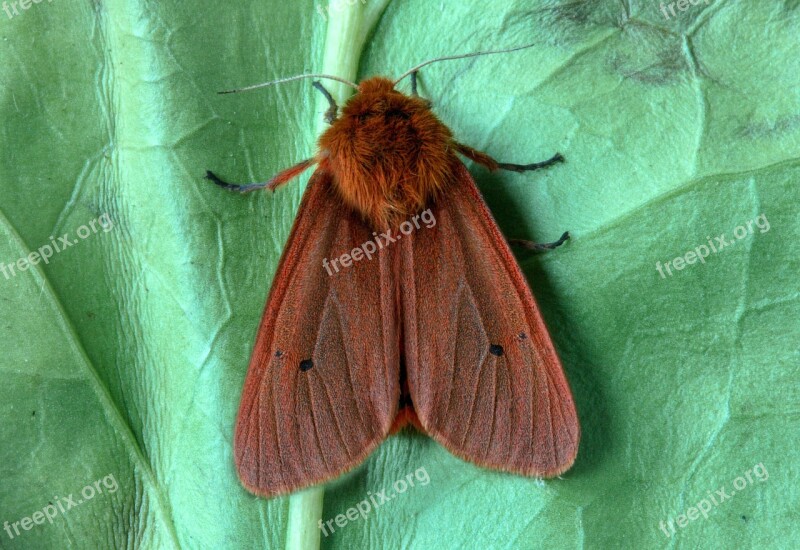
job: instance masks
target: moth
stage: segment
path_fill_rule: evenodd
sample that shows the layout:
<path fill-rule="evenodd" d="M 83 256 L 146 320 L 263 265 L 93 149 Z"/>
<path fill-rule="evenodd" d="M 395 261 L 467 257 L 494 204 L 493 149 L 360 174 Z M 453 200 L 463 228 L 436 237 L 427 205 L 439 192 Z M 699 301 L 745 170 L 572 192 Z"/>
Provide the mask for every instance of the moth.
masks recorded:
<path fill-rule="evenodd" d="M 576 458 L 580 429 L 570 388 L 536 302 L 509 247 L 459 154 L 491 170 L 535 171 L 563 161 L 560 153 L 543 162 L 522 165 L 503 163 L 456 140 L 417 91 L 417 72 L 431 62 L 497 52 L 481 52 L 426 61 L 395 79 L 372 77 L 357 84 L 329 75 L 303 75 L 232 91 L 241 91 L 302 78 L 334 79 L 357 90 L 341 110 L 318 79 L 312 84 L 328 98 L 327 130 L 321 135 L 317 154 L 279 173 L 265 183 L 230 184 L 209 171 L 205 176 L 224 188 L 242 193 L 260 189 L 274 190 L 312 166 L 316 166 L 305 191 L 268 298 L 245 381 L 235 429 L 234 450 L 236 468 L 243 486 L 255 494 L 270 498 L 328 481 L 359 465 L 389 435 L 410 424 L 434 438 L 456 456 L 484 467 L 529 476 L 552 477 L 566 471 Z M 569 237 L 566 232 L 557 242 L 540 245 L 520 243 L 534 249 L 553 249 Z M 410 95 L 395 88 L 407 75 L 411 80 Z"/>

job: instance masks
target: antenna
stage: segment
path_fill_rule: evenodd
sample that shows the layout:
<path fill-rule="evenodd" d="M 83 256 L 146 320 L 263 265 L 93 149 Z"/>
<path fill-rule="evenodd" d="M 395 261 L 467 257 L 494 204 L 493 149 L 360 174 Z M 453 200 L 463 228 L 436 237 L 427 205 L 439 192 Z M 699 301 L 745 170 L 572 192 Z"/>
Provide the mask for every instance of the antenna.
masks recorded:
<path fill-rule="evenodd" d="M 530 44 L 501 50 L 483 51 L 476 52 L 458 55 L 448 56 L 431 59 L 420 64 L 405 72 L 397 79 L 392 83 L 395 85 L 407 76 L 417 71 L 424 66 L 440 61 L 451 60 L 495 54 L 504 53 L 508 53 L 532 47 L 537 43 L 532 43 Z"/>
<path fill-rule="evenodd" d="M 352 87 L 358 91 L 358 85 L 347 80 L 333 75 L 315 74 L 303 74 L 294 76 L 249 86 L 241 88 L 218 92 L 220 94 L 238 93 L 252 90 L 292 81 L 308 78 L 323 78 L 337 81 Z"/>

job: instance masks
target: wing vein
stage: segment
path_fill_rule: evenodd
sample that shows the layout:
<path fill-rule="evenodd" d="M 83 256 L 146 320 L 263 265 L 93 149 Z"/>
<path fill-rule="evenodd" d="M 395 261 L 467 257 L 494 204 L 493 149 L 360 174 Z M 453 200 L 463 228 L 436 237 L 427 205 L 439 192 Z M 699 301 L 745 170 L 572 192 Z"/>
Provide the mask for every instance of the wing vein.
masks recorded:
<path fill-rule="evenodd" d="M 469 433 L 469 432 L 474 426 L 473 420 L 475 408 L 475 404 L 479 396 L 481 376 L 483 372 L 489 350 L 484 349 L 481 354 L 479 361 L 477 376 L 475 377 L 473 391 L 470 393 L 471 397 L 469 418 L 462 438 L 461 445 L 462 449 Z M 494 365 L 497 365 L 496 360 Z"/>
<path fill-rule="evenodd" d="M 458 339 L 459 327 L 459 315 L 460 311 L 462 294 L 465 286 L 462 278 L 458 285 L 453 309 L 455 310 L 451 316 L 452 324 L 451 322 L 450 333 L 454 336 L 447 341 L 452 342 L 447 351 L 451 361 L 449 365 L 450 369 L 450 381 L 447 387 L 447 405 L 444 414 L 444 418 L 448 418 L 452 407 L 456 377 L 456 351 Z"/>
<path fill-rule="evenodd" d="M 322 443 L 320 436 L 314 405 L 314 400 L 311 395 L 312 389 L 312 385 L 308 381 L 309 403 L 313 427 L 314 427 L 315 440 L 319 451 L 319 455 L 321 455 L 326 471 L 330 472 L 331 468 L 326 458 L 326 454 L 323 450 Z M 330 405 L 330 400 L 327 395 L 327 391 L 324 391 L 328 400 Z"/>
<path fill-rule="evenodd" d="M 359 419 L 363 428 L 368 429 L 369 425 L 365 420 L 361 410 L 361 402 L 356 395 L 354 380 L 352 369 L 356 362 L 349 346 L 345 344 L 344 349 L 346 360 L 347 386 L 352 396 Z M 332 292 L 332 298 L 335 305 L 335 313 L 337 317 L 338 328 L 342 342 L 346 342 L 347 340 L 343 318 L 341 314 L 341 305 L 339 301 L 338 294 Z M 348 457 L 352 459 L 352 454 L 343 437 L 343 433 L 339 424 L 337 415 L 333 414 L 336 419 L 336 425 L 346 450 Z"/>

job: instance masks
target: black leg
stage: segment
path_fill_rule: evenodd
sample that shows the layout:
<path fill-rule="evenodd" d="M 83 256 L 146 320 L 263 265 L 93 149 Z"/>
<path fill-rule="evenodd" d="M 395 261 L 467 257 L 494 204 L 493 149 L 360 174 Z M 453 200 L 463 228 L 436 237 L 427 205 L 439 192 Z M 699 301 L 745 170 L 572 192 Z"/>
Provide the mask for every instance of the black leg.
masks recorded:
<path fill-rule="evenodd" d="M 318 81 L 314 81 L 312 85 L 318 90 L 322 93 L 329 103 L 329 107 L 324 116 L 324 120 L 329 124 L 331 124 L 337 119 L 338 111 L 338 107 L 333 97 L 323 85 Z"/>
<path fill-rule="evenodd" d="M 418 84 L 417 73 L 416 71 L 410 74 L 411 82 L 411 96 L 413 97 L 422 99 L 425 103 L 428 108 L 432 108 L 432 104 L 430 100 L 420 98 L 418 91 Z"/>
<path fill-rule="evenodd" d="M 229 190 L 244 193 L 255 190 L 265 188 L 269 183 L 269 181 L 249 184 L 234 184 L 224 181 L 211 171 L 207 169 L 205 178 L 222 187 Z"/>
<path fill-rule="evenodd" d="M 518 172 L 522 172 L 535 170 L 547 167 L 557 163 L 564 162 L 564 158 L 559 152 L 546 161 L 524 165 L 505 163 L 500 163 L 487 154 L 462 143 L 454 142 L 454 147 L 456 151 L 475 162 L 484 166 L 493 171 L 499 169 L 503 169 Z"/>
<path fill-rule="evenodd" d="M 557 241 L 549 243 L 533 243 L 535 242 L 519 239 L 509 239 L 508 241 L 510 245 L 520 247 L 528 250 L 539 251 L 543 251 L 552 250 L 562 245 L 567 240 L 570 238 L 569 232 L 565 232 Z"/>
<path fill-rule="evenodd" d="M 498 163 L 498 168 L 516 172 L 520 172 L 531 171 L 548 167 L 557 163 L 564 162 L 564 158 L 559 152 L 546 161 L 524 165 L 505 163 Z"/>
<path fill-rule="evenodd" d="M 211 171 L 207 170 L 205 178 L 228 190 L 244 193 L 255 190 L 267 188 L 274 191 L 278 187 L 297 176 L 320 159 L 316 157 L 312 157 L 284 170 L 265 182 L 261 182 L 246 184 L 234 184 L 224 181 Z"/>

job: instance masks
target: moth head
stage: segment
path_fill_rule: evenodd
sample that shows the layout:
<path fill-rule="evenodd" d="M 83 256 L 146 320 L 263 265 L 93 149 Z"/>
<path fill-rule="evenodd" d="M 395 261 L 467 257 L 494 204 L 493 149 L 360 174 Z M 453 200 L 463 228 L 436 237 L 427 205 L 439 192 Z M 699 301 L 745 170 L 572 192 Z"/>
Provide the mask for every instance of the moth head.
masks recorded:
<path fill-rule="evenodd" d="M 383 77 L 373 77 L 363 80 L 358 86 L 358 93 L 367 95 L 370 94 L 384 94 L 394 92 L 394 87 L 395 83 L 390 79 Z"/>

